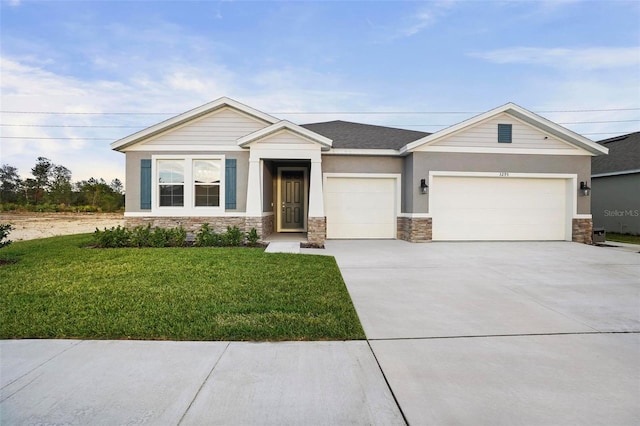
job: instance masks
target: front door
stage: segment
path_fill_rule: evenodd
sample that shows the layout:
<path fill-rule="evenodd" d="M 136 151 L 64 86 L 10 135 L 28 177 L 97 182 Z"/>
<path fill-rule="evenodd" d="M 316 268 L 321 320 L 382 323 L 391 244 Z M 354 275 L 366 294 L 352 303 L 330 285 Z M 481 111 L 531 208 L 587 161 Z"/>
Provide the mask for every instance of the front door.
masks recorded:
<path fill-rule="evenodd" d="M 305 205 L 304 186 L 305 180 L 303 170 L 281 170 L 280 175 L 280 200 L 281 204 L 280 209 L 280 230 L 283 232 L 301 232 L 305 230 Z"/>

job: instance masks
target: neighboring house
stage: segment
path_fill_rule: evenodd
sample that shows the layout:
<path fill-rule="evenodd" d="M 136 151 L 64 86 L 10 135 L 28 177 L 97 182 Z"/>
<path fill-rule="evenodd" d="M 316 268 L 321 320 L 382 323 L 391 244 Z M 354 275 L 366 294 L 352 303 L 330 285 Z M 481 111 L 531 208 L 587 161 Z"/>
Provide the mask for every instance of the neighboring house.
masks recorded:
<path fill-rule="evenodd" d="M 204 221 L 219 229 L 234 225 L 246 231 L 255 227 L 263 238 L 274 232 L 305 232 L 310 243 L 322 244 L 325 239 L 394 238 L 415 242 L 434 240 L 561 240 L 591 242 L 590 197 L 580 195 L 579 186 L 591 177 L 591 157 L 606 154 L 607 149 L 511 102 L 433 134 L 339 121 L 302 125 L 282 120 L 228 98 L 221 98 L 112 143 L 113 149 L 126 154 L 126 217 L 129 225 L 182 226 L 194 232 Z"/>
<path fill-rule="evenodd" d="M 596 157 L 592 158 L 592 182 L 591 186 L 593 221 L 594 227 L 603 228 L 609 232 L 640 235 L 640 131 L 604 140 L 597 143 L 609 149 L 609 156 Z"/>

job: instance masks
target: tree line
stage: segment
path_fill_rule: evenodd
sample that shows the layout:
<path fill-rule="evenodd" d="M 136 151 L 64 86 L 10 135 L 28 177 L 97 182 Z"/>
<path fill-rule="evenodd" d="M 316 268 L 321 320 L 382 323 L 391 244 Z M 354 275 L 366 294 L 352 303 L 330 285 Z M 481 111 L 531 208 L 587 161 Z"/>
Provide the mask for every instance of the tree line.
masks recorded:
<path fill-rule="evenodd" d="M 5 163 L 0 168 L 0 205 L 2 211 L 17 210 L 42 211 L 102 211 L 109 212 L 121 210 L 124 205 L 124 190 L 122 182 L 117 178 L 112 180 L 108 185 L 104 179 L 91 178 L 73 183 L 71 171 L 65 166 L 55 164 L 46 157 L 38 157 L 34 167 L 30 169 L 32 177 L 21 179 L 17 168 Z"/>

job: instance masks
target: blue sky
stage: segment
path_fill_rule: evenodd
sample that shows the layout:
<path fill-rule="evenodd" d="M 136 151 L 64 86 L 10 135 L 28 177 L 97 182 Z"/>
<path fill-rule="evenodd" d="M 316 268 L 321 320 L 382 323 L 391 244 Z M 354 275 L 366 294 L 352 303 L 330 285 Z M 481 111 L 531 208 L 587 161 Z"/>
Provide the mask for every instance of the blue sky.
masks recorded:
<path fill-rule="evenodd" d="M 596 141 L 640 129 L 640 1 L 449 1 L 397 2 L 339 1 L 328 2 L 166 1 L 52 1 L 0 0 L 1 110 L 22 112 L 0 114 L 0 162 L 15 166 L 26 177 L 40 155 L 71 169 L 74 181 L 94 177 L 124 179 L 124 155 L 110 151 L 109 143 L 171 116 L 225 95 L 268 113 L 302 124 L 338 119 L 433 132 L 511 100 Z M 35 114 L 27 112 L 53 112 L 74 114 Z"/>

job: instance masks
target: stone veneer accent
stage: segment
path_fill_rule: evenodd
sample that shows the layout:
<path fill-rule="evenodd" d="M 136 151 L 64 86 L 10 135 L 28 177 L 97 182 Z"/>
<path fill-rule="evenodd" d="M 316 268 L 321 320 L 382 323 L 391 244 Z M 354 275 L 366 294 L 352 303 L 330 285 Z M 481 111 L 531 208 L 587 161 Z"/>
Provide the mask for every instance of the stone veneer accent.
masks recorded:
<path fill-rule="evenodd" d="M 325 242 L 326 238 L 326 217 L 309 217 L 307 224 L 307 237 L 308 243 L 314 245 L 323 246 Z"/>
<path fill-rule="evenodd" d="M 397 220 L 397 238 L 403 240 L 411 242 L 426 242 L 432 240 L 432 218 L 420 218 L 398 217 Z"/>
<path fill-rule="evenodd" d="M 177 217 L 173 216 L 169 217 L 126 217 L 126 227 L 147 226 L 149 223 L 152 227 L 171 228 L 175 228 L 181 226 L 189 233 L 197 233 L 203 223 L 208 223 L 213 231 L 220 233 L 226 232 L 228 226 L 230 227 L 237 226 L 242 232 L 247 232 L 254 228 L 256 229 L 261 238 L 264 238 L 273 232 L 273 215 L 258 217 Z"/>
<path fill-rule="evenodd" d="M 587 244 L 592 244 L 592 219 L 575 219 L 575 217 L 572 221 L 572 241 Z"/>

